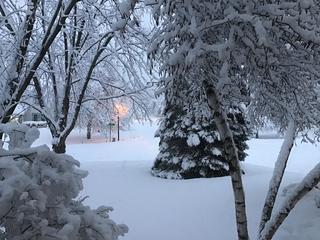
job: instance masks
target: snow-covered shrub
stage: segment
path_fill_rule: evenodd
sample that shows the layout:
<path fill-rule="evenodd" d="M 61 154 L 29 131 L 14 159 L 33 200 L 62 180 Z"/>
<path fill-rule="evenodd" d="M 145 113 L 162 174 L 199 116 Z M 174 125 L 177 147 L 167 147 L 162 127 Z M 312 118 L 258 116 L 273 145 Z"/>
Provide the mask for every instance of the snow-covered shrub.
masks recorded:
<path fill-rule="evenodd" d="M 79 162 L 65 154 L 57 154 L 51 151 L 47 146 L 29 147 L 39 134 L 37 129 L 31 129 L 27 126 L 15 125 L 0 125 L 0 131 L 8 133 L 10 138 L 9 145 L 9 150 L 2 148 L 0 151 L 0 215 L 2 232 L 0 232 L 0 239 L 10 239 L 19 240 L 25 239 L 40 240 L 49 239 L 72 240 L 81 240 L 100 239 L 111 240 L 116 239 L 128 231 L 127 226 L 117 224 L 109 218 L 108 213 L 113 208 L 107 207 L 100 207 L 95 210 L 91 209 L 83 204 L 83 200 L 75 200 L 83 187 L 82 179 L 87 176 L 87 172 L 79 169 Z M 24 140 L 21 139 L 24 134 Z"/>

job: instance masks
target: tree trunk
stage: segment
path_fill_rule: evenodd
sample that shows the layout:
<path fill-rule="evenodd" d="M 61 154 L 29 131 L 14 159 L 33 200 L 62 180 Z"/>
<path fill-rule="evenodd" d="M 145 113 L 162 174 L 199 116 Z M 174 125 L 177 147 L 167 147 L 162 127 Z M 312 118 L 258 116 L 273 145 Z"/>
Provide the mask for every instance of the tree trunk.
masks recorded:
<path fill-rule="evenodd" d="M 271 240 L 274 235 L 283 222 L 298 202 L 300 200 L 320 182 L 320 163 L 318 163 L 304 178 L 302 181 L 289 196 L 284 199 L 280 207 L 278 212 L 266 223 L 264 228 L 260 235 L 259 240 Z"/>
<path fill-rule="evenodd" d="M 263 209 L 259 227 L 259 236 L 264 228 L 266 223 L 271 217 L 274 205 L 279 189 L 285 170 L 294 142 L 296 133 L 296 126 L 295 121 L 291 119 L 288 125 L 287 131 L 276 162 L 271 180 L 270 180 L 268 192 L 266 197 Z"/>
<path fill-rule="evenodd" d="M 62 154 L 66 153 L 66 145 L 65 140 L 61 140 L 57 143 L 52 144 L 52 148 L 55 153 Z"/>
<path fill-rule="evenodd" d="M 237 149 L 234 142 L 232 133 L 227 122 L 227 117 L 221 106 L 216 90 L 213 85 L 209 84 L 208 82 L 204 81 L 204 85 L 208 101 L 209 106 L 213 112 L 214 118 L 216 124 L 222 141 L 224 146 L 225 157 L 229 165 L 230 176 L 231 176 L 235 204 L 238 239 L 241 240 L 248 240 L 249 238 L 247 226 L 247 222 L 245 200 L 245 195 L 242 182 L 241 171 L 239 163 Z"/>
<path fill-rule="evenodd" d="M 90 118 L 87 124 L 87 138 L 88 140 L 91 139 L 92 124 L 92 118 Z"/>

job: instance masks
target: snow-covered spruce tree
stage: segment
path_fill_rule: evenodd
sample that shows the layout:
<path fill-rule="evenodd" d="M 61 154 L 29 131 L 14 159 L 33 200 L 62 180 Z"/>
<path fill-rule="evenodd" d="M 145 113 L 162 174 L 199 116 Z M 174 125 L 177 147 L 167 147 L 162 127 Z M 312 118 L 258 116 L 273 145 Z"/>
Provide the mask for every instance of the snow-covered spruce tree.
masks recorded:
<path fill-rule="evenodd" d="M 49 150 L 48 146 L 30 147 L 33 141 L 37 139 L 39 135 L 39 131 L 35 128 L 30 129 L 28 126 L 12 124 L 1 124 L 0 130 L 10 135 L 9 150 L 0 149 L 0 225 L 0 239 L 10 239 L 21 240 L 25 239 L 40 240 L 48 240 L 52 239 L 65 240 L 114 240 L 128 231 L 127 226 L 117 224 L 109 218 L 108 212 L 113 208 L 102 206 L 94 210 L 83 204 L 83 199 L 76 199 L 83 187 L 82 180 L 87 176 L 87 172 L 79 169 L 79 162 L 74 159 L 70 156 L 63 154 L 57 154 Z"/>
<path fill-rule="evenodd" d="M 171 86 L 166 88 L 165 97 L 165 106 L 160 126 L 156 134 L 160 138 L 159 149 L 159 153 L 152 168 L 152 174 L 156 176 L 167 178 L 184 179 L 204 177 L 214 177 L 225 176 L 229 174 L 229 167 L 223 153 L 223 145 L 216 127 L 212 113 L 207 104 L 206 97 L 202 89 L 198 89 L 195 82 L 185 80 L 173 82 Z M 248 130 L 246 121 L 240 107 L 231 107 L 228 115 L 230 126 L 234 134 L 239 156 L 239 160 L 243 161 L 246 155 L 245 150 L 248 148 L 246 142 L 248 139 Z"/>

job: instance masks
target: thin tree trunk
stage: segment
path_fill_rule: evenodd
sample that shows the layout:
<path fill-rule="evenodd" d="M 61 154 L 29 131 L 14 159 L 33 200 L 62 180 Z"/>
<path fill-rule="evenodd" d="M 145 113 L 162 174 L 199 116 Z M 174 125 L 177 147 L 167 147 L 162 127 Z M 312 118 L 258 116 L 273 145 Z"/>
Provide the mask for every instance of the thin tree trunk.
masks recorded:
<path fill-rule="evenodd" d="M 270 218 L 272 214 L 273 209 L 275 202 L 279 189 L 287 164 L 294 142 L 296 133 L 296 124 L 292 118 L 289 122 L 285 137 L 274 168 L 273 175 L 270 181 L 267 195 L 265 201 L 260 222 L 259 229 L 259 236 L 264 228 L 266 223 Z"/>
<path fill-rule="evenodd" d="M 59 117 L 59 103 L 58 86 L 57 81 L 55 73 L 55 69 L 54 68 L 51 53 L 49 49 L 48 52 L 48 61 L 51 72 L 52 84 L 53 89 L 54 103 L 54 120 L 57 121 Z"/>
<path fill-rule="evenodd" d="M 27 56 L 27 52 L 31 37 L 32 37 L 32 33 L 35 22 L 36 17 L 36 11 L 38 6 L 39 0 L 32 0 L 32 6 L 28 7 L 28 13 L 26 16 L 24 25 L 22 29 L 22 33 L 18 40 L 17 52 L 14 57 L 14 59 L 11 63 L 9 67 L 9 75 L 6 81 L 5 86 L 5 91 L 8 95 L 3 99 L 1 104 L 4 110 L 0 117 L 1 123 L 5 123 L 9 122 L 12 114 L 13 113 L 17 103 L 12 103 L 11 99 L 19 87 L 20 76 L 23 70 Z M 9 111 L 5 111 L 7 107 L 10 107 Z"/>
<path fill-rule="evenodd" d="M 241 169 L 239 163 L 237 149 L 234 142 L 232 133 L 227 122 L 227 117 L 221 106 L 216 90 L 213 86 L 208 83 L 208 82 L 204 81 L 204 85 L 208 101 L 208 104 L 213 112 L 214 118 L 216 124 L 222 141 L 224 146 L 225 156 L 229 166 L 234 196 L 236 215 L 238 238 L 240 240 L 248 240 L 249 238 L 247 226 L 246 208 L 245 201 L 245 195 L 243 186 L 242 182 Z"/>
<path fill-rule="evenodd" d="M 88 121 L 87 126 L 87 139 L 91 139 L 92 124 L 92 119 L 91 117 Z"/>
<path fill-rule="evenodd" d="M 55 153 L 62 154 L 66 153 L 66 145 L 65 140 L 61 139 L 63 140 L 61 140 L 57 143 L 52 144 L 52 148 Z"/>
<path fill-rule="evenodd" d="M 300 200 L 320 182 L 320 163 L 318 163 L 304 178 L 302 181 L 295 189 L 282 203 L 280 207 L 278 212 L 266 223 L 264 228 L 260 236 L 259 240 L 271 240 L 274 235 L 283 222 L 298 202 Z"/>

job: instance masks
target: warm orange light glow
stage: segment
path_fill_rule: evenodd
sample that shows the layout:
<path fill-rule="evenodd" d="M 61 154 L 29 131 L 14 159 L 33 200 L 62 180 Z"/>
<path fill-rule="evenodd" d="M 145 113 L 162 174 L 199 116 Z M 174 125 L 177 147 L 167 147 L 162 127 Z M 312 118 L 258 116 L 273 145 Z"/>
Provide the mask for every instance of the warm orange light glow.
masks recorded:
<path fill-rule="evenodd" d="M 121 118 L 126 116 L 128 113 L 128 107 L 125 105 L 120 103 L 116 103 L 118 104 L 115 104 L 116 111 L 119 116 L 120 118 L 121 116 Z"/>

